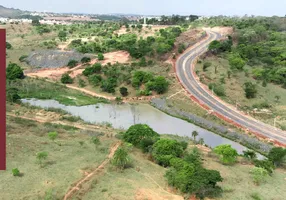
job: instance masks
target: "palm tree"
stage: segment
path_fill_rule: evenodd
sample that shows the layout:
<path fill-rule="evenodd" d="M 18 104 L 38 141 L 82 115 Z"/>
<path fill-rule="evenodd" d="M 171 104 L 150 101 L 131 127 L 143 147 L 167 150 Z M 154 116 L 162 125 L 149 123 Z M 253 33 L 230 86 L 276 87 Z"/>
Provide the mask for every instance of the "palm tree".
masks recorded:
<path fill-rule="evenodd" d="M 192 134 L 192 135 L 194 139 L 195 142 L 196 140 L 197 135 L 198 137 L 198 132 L 197 131 L 193 131 Z"/>
<path fill-rule="evenodd" d="M 121 170 L 123 170 L 125 168 L 129 161 L 129 159 L 127 151 L 123 148 L 118 148 L 115 153 L 112 161 L 113 165 L 114 165 L 120 169 Z"/>

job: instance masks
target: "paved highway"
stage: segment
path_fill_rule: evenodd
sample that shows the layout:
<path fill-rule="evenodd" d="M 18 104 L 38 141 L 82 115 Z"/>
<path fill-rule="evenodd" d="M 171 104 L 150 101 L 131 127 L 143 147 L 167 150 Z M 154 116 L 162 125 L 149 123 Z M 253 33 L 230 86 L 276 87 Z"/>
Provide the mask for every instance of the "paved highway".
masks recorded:
<path fill-rule="evenodd" d="M 203 86 L 199 81 L 194 71 L 195 71 L 194 67 L 197 57 L 207 51 L 208 46 L 211 41 L 221 38 L 221 35 L 215 32 L 208 31 L 208 37 L 204 40 L 182 54 L 178 59 L 176 63 L 176 70 L 177 76 L 179 80 L 186 90 L 198 100 L 201 104 L 205 105 L 214 112 L 222 116 L 227 120 L 231 121 L 240 126 L 248 130 L 253 133 L 259 134 L 270 139 L 274 140 L 286 145 L 286 132 L 281 130 L 259 121 L 237 110 L 233 107 L 224 102 L 203 87 Z"/>

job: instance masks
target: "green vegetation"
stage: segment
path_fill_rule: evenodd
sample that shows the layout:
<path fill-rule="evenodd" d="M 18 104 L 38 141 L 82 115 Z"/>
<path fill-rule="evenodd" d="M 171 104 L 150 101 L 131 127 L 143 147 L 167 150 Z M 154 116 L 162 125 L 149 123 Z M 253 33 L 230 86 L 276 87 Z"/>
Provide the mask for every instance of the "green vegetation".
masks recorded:
<path fill-rule="evenodd" d="M 85 95 L 83 93 L 73 90 L 69 89 L 64 86 L 60 84 L 47 82 L 47 81 L 36 79 L 26 78 L 22 80 L 18 80 L 7 82 L 7 88 L 10 92 L 6 94 L 11 99 L 9 100 L 14 100 L 18 98 L 19 95 L 22 98 L 27 98 L 48 99 L 52 99 L 56 100 L 65 105 L 88 105 L 100 103 L 108 103 L 107 99 L 93 97 Z M 11 88 L 18 88 L 16 89 L 9 89 Z M 61 92 L 54 92 L 59 91 Z"/>
<path fill-rule="evenodd" d="M 15 176 L 20 176 L 20 172 L 18 168 L 13 168 L 12 171 L 12 175 Z"/>
<path fill-rule="evenodd" d="M 127 150 L 121 147 L 119 147 L 115 152 L 114 156 L 112 160 L 112 164 L 118 168 L 118 169 L 122 170 L 127 167 L 130 161 L 130 159 L 128 155 Z"/>
<path fill-rule="evenodd" d="M 53 143 L 58 136 L 58 133 L 56 132 L 49 132 L 48 135 L 49 139 L 53 141 Z"/>
<path fill-rule="evenodd" d="M 221 157 L 220 158 L 220 159 L 222 163 L 227 164 L 234 164 L 236 162 L 238 154 L 236 150 L 231 147 L 231 145 L 220 145 L 216 147 L 215 146 L 214 152 Z"/>
<path fill-rule="evenodd" d="M 12 45 L 8 42 L 6 42 L 6 49 L 12 49 Z"/>
<path fill-rule="evenodd" d="M 272 163 L 276 166 L 277 166 L 281 165 L 284 161 L 285 163 L 286 153 L 286 149 L 284 148 L 279 147 L 275 147 L 273 148 L 272 148 L 268 155 L 269 160 L 273 162 Z"/>
<path fill-rule="evenodd" d="M 66 73 L 62 75 L 61 79 L 61 83 L 65 84 L 69 84 L 73 83 L 73 79 L 71 78 L 69 74 Z"/>
<path fill-rule="evenodd" d="M 72 68 L 78 65 L 78 61 L 74 60 L 70 60 L 67 65 L 69 68 Z"/>
<path fill-rule="evenodd" d="M 21 67 L 14 63 L 9 63 L 7 68 L 6 69 L 6 76 L 7 80 L 23 79 L 24 78 L 24 74 L 22 69 L 21 68 Z"/>
<path fill-rule="evenodd" d="M 254 167 L 250 172 L 252 175 L 253 181 L 256 182 L 254 183 L 258 185 L 265 181 L 268 176 L 268 174 L 267 170 L 263 169 L 265 168 Z"/>

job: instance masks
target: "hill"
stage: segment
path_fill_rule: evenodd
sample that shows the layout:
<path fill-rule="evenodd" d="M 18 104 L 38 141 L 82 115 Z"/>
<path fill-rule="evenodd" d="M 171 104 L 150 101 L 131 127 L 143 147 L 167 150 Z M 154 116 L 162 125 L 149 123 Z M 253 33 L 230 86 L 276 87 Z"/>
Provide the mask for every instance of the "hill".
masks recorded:
<path fill-rule="evenodd" d="M 19 9 L 10 8 L 6 8 L 6 7 L 0 5 L 0 17 L 11 18 L 17 17 L 26 13 L 27 13 L 27 11 L 23 11 Z"/>

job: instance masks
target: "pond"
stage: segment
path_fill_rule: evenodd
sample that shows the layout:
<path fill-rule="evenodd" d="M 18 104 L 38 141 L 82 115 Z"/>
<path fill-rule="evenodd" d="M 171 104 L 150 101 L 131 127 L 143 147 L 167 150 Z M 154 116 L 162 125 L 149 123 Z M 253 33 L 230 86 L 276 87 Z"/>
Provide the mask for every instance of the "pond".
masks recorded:
<path fill-rule="evenodd" d="M 38 106 L 44 108 L 59 108 L 64 110 L 68 112 L 74 116 L 78 116 L 83 120 L 87 122 L 99 124 L 104 123 L 110 123 L 114 128 L 127 129 L 131 126 L 135 124 L 142 123 L 147 124 L 160 134 L 171 134 L 175 135 L 192 137 L 192 132 L 196 131 L 200 134 L 197 136 L 197 140 L 203 137 L 204 143 L 213 148 L 219 145 L 224 144 L 230 144 L 234 148 L 240 153 L 247 148 L 237 143 L 226 138 L 224 138 L 214 133 L 199 127 L 186 121 L 170 116 L 159 110 L 147 104 L 135 104 L 137 105 L 125 104 L 120 105 L 114 104 L 100 104 L 85 106 L 66 106 L 54 100 L 21 99 L 23 103 L 28 103 L 34 106 Z"/>

